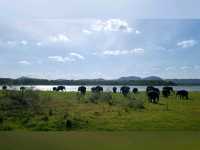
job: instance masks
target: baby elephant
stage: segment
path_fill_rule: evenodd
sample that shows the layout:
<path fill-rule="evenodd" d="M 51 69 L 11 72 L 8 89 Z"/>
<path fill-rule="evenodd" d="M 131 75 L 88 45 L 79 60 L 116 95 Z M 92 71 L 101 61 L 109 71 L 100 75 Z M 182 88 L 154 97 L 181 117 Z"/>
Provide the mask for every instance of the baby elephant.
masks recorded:
<path fill-rule="evenodd" d="M 155 91 L 150 91 L 146 94 L 148 95 L 148 100 L 149 102 L 157 104 L 159 100 L 159 93 Z"/>

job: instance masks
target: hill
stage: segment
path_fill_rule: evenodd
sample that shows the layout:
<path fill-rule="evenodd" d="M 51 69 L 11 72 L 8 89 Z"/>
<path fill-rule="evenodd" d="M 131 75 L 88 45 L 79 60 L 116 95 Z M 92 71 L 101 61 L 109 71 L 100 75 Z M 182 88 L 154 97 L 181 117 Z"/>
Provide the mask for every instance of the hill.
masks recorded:
<path fill-rule="evenodd" d="M 128 76 L 126 77 L 121 77 L 117 80 L 123 81 L 136 80 L 141 80 L 142 78 L 141 77 L 133 76 Z"/>

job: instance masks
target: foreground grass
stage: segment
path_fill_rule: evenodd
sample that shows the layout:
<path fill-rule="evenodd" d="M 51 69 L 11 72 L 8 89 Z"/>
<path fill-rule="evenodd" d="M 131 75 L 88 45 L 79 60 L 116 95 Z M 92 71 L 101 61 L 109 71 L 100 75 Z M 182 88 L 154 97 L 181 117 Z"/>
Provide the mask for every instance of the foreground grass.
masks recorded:
<path fill-rule="evenodd" d="M 161 97 L 159 104 L 151 104 L 147 102 L 147 98 L 144 92 L 139 93 L 131 96 L 143 102 L 144 102 L 144 109 L 140 109 L 127 107 L 127 98 L 118 93 L 116 94 L 112 94 L 112 100 L 113 104 L 109 105 L 105 100 L 101 100 L 96 103 L 91 103 L 89 100 L 92 93 L 87 93 L 86 96 L 81 96 L 73 92 L 61 93 L 63 92 L 37 92 L 37 96 L 35 97 L 39 102 L 40 112 L 36 114 L 32 114 L 32 110 L 24 111 L 16 109 L 13 113 L 7 112 L 0 110 L 0 115 L 4 117 L 1 130 L 24 130 L 55 131 L 62 130 L 101 131 L 166 131 L 182 131 L 200 131 L 200 92 L 190 92 L 190 100 L 177 100 L 175 96 L 171 95 L 168 99 Z M 73 121 L 74 125 L 72 128 L 66 130 L 64 122 L 66 118 Z M 1 105 L 9 100 L 6 99 L 5 93 L 1 92 L 0 95 L 0 99 Z"/>
<path fill-rule="evenodd" d="M 0 132 L 0 149 L 5 150 L 56 150 L 54 149 L 63 150 L 130 150 L 134 149 L 139 150 L 161 150 L 159 149 L 166 150 L 184 150 L 188 149 L 193 150 L 199 150 L 200 144 L 199 140 L 200 138 L 200 132 L 176 132 L 178 131 L 170 132 L 146 132 L 141 131 L 139 132 Z"/>

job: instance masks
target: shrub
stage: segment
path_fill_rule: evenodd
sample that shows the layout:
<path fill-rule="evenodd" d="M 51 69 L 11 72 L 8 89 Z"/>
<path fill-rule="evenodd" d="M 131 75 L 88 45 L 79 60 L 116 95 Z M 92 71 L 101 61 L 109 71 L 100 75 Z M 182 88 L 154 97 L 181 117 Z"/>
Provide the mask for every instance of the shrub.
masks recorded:
<path fill-rule="evenodd" d="M 49 120 L 48 116 L 43 116 L 42 115 L 41 120 L 47 122 Z"/>
<path fill-rule="evenodd" d="M 21 119 L 21 123 L 24 125 L 28 123 L 30 119 L 29 117 L 24 117 Z"/>
<path fill-rule="evenodd" d="M 27 128 L 30 128 L 34 129 L 37 125 L 37 123 L 32 121 L 33 120 L 27 120 L 29 121 L 22 125 Z"/>
<path fill-rule="evenodd" d="M 102 93 L 101 96 L 101 100 L 104 101 L 109 102 L 107 101 L 112 100 L 112 94 L 109 92 L 104 92 L 106 93 Z"/>
<path fill-rule="evenodd" d="M 53 114 L 53 110 L 51 109 L 49 109 L 49 116 L 52 116 Z"/>
<path fill-rule="evenodd" d="M 21 92 L 17 91 L 13 91 L 9 92 L 8 97 L 10 99 L 10 103 L 6 106 L 11 109 L 14 108 L 18 110 L 31 110 L 31 112 L 36 113 L 38 113 L 40 109 L 40 99 L 38 93 L 34 91 L 26 90 L 28 91 L 24 91 L 23 95 Z"/>
<path fill-rule="evenodd" d="M 0 124 L 2 124 L 4 120 L 2 116 L 0 116 Z"/>
<path fill-rule="evenodd" d="M 109 105 L 113 105 L 112 94 L 113 93 L 107 92 L 103 93 L 99 93 L 95 92 L 96 93 L 92 93 L 89 98 L 89 101 L 96 104 L 99 102 L 105 102 L 109 104 Z"/>
<path fill-rule="evenodd" d="M 97 104 L 99 99 L 100 99 L 101 94 L 96 92 L 92 93 L 91 94 L 89 97 L 90 102 Z"/>
<path fill-rule="evenodd" d="M 66 120 L 66 129 L 72 129 L 72 120 Z"/>
<path fill-rule="evenodd" d="M 38 121 L 38 122 L 34 128 L 34 130 L 39 131 L 49 131 L 50 130 L 48 126 L 48 123 L 43 121 Z"/>
<path fill-rule="evenodd" d="M 11 127 L 12 126 L 2 124 L 1 126 L 0 124 L 0 131 L 10 131 L 14 129 Z"/>
<path fill-rule="evenodd" d="M 132 108 L 136 110 L 139 109 L 144 109 L 144 102 L 141 100 L 136 99 L 134 100 L 129 100 L 128 105 L 129 108 Z"/>

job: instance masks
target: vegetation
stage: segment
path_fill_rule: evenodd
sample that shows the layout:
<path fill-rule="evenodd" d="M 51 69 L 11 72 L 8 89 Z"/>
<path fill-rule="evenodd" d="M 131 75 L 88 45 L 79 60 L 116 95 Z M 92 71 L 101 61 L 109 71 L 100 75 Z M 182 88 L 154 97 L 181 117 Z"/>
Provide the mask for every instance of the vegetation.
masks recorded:
<path fill-rule="evenodd" d="M 24 91 L 10 91 L 4 90 L 0 92 L 0 130 L 19 130 L 54 131 L 76 130 L 91 131 L 127 131 L 150 130 L 200 130 L 200 117 L 199 119 L 200 111 L 200 92 L 195 92 L 189 93 L 189 100 L 184 100 L 176 99 L 175 95 L 170 96 L 167 98 L 161 97 L 158 104 L 149 103 L 145 92 L 141 92 L 137 94 L 129 93 L 126 97 L 119 93 L 100 92 L 88 92 L 84 95 L 77 92 L 56 92 Z"/>
<path fill-rule="evenodd" d="M 42 79 L 24 78 L 15 79 L 5 78 L 0 78 L 0 85 L 177 85 L 176 83 L 169 80 L 107 80 L 101 79 L 75 80 L 52 80 Z"/>
<path fill-rule="evenodd" d="M 63 150 L 134 150 L 132 149 L 141 150 L 185 150 L 199 150 L 200 144 L 199 140 L 200 138 L 200 134 L 196 132 L 179 132 L 175 131 L 171 132 L 145 132 L 139 131 L 141 132 L 45 132 L 47 133 L 41 132 L 1 132 L 0 137 L 0 144 L 2 150 L 56 150 L 54 149 Z"/>

